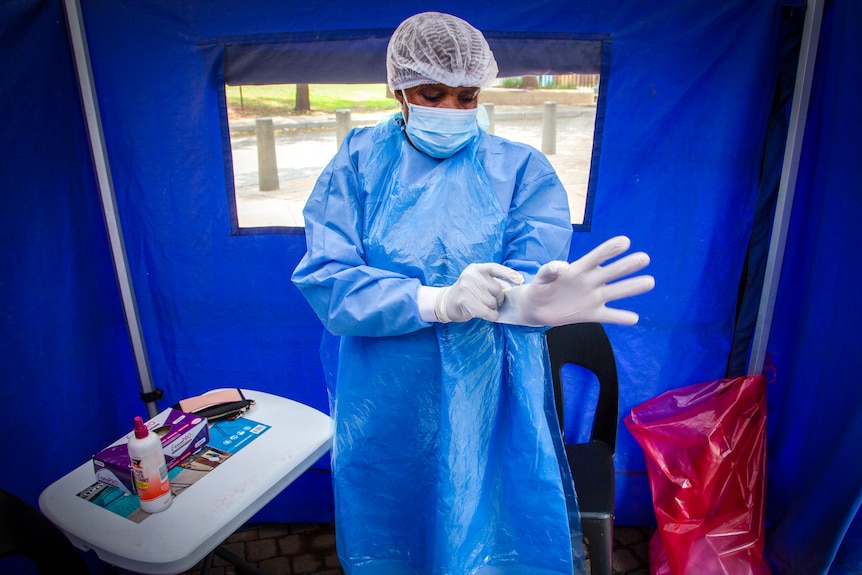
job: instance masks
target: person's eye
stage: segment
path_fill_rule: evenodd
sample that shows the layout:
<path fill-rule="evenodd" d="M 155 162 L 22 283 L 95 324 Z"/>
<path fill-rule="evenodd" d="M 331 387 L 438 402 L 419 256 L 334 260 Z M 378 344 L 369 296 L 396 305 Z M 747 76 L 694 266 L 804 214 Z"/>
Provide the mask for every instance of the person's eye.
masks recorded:
<path fill-rule="evenodd" d="M 430 93 L 426 92 L 421 94 L 422 98 L 429 102 L 438 102 L 443 98 L 442 94 L 435 92 Z"/>
<path fill-rule="evenodd" d="M 478 92 L 474 92 L 472 93 L 463 93 L 459 95 L 460 101 L 464 103 L 470 103 L 474 101 L 478 98 Z"/>

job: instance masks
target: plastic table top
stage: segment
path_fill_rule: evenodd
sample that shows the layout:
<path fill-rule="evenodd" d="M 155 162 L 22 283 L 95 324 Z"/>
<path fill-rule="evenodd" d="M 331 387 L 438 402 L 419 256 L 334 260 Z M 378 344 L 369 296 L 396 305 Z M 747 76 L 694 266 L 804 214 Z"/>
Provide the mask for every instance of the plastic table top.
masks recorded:
<path fill-rule="evenodd" d="M 43 513 L 68 536 L 77 547 L 83 550 L 93 549 L 103 561 L 133 572 L 153 574 L 174 574 L 189 570 L 213 550 L 329 450 L 332 437 L 331 419 L 320 411 L 292 400 L 261 392 L 243 389 L 244 396 L 256 403 L 245 415 L 248 419 L 271 426 L 268 430 L 176 497 L 169 508 L 137 523 L 76 496 L 96 482 L 92 461 L 88 461 L 46 488 L 39 497 L 39 505 Z"/>

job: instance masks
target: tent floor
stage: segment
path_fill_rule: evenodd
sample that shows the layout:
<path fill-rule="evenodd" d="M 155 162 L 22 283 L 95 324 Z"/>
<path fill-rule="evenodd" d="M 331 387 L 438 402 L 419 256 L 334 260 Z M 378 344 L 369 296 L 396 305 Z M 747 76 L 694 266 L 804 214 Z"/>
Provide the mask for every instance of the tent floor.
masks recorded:
<path fill-rule="evenodd" d="M 233 535 L 224 542 L 224 547 L 255 565 L 268 575 L 343 575 L 336 554 L 334 524 L 268 524 L 251 526 Z M 614 553 L 613 566 L 615 575 L 649 575 L 648 558 L 648 545 L 654 529 L 647 527 L 630 527 L 616 526 L 614 534 Z M 237 572 L 233 566 L 219 557 L 214 557 L 209 571 L 210 575 L 232 575 Z M 199 565 L 182 575 L 198 575 L 201 570 Z"/>

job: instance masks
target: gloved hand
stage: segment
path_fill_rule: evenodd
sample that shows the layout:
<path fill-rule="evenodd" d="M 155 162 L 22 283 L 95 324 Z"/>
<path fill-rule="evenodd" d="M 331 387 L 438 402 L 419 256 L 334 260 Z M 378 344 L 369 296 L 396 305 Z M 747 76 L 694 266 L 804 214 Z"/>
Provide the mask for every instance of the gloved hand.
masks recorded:
<path fill-rule="evenodd" d="M 492 321 L 497 320 L 498 308 L 504 299 L 503 292 L 504 284 L 499 280 L 516 285 L 523 283 L 523 278 L 517 271 L 497 263 L 483 263 L 481 264 L 470 264 L 461 274 L 455 284 L 442 289 L 437 296 L 434 307 L 435 316 L 442 323 L 467 321 L 474 318 L 480 318 Z"/>
<path fill-rule="evenodd" d="M 645 275 L 610 283 L 640 270 L 647 266 L 650 260 L 647 254 L 640 252 L 628 255 L 601 268 L 600 264 L 628 250 L 631 242 L 626 236 L 618 236 L 605 242 L 575 262 L 553 261 L 542 266 L 531 284 L 504 289 L 505 300 L 500 306 L 497 322 L 528 326 L 553 326 L 593 322 L 632 325 L 638 322 L 638 316 L 635 312 L 605 307 L 608 302 L 644 293 L 653 289 L 655 282 L 653 276 Z"/>

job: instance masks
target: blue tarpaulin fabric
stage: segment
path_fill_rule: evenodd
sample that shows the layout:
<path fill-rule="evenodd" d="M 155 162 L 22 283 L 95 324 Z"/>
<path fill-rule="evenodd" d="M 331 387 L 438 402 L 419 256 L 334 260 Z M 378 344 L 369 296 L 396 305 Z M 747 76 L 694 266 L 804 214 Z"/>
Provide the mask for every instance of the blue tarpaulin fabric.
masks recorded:
<path fill-rule="evenodd" d="M 718 3 L 672 0 L 658 5 L 626 0 L 611 5 L 583 0 L 496 6 L 445 1 L 420 6 L 388 1 L 365 4 L 336 0 L 322 10 L 311 3 L 217 0 L 123 2 L 81 0 L 118 208 L 154 380 L 165 392 L 164 406 L 214 387 L 241 386 L 276 393 L 328 410 L 318 349 L 323 327 L 289 279 L 306 246 L 301 233 L 240 233 L 235 223 L 223 92 L 225 45 L 295 35 L 361 36 L 363 30 L 391 30 L 412 12 L 431 8 L 458 14 L 483 30 L 510 36 L 602 35 L 607 38 L 606 95 L 591 225 L 573 234 L 571 257 L 621 232 L 652 257 L 657 288 L 634 302 L 642 320 L 634 327 L 607 326 L 619 365 L 621 413 L 665 390 L 724 376 L 735 327 L 738 288 L 749 240 L 782 54 L 781 2 L 737 0 Z M 27 438 L 10 444 L 9 462 L 26 472 L 4 476 L 2 486 L 34 503 L 40 490 L 128 429 L 130 417 L 143 412 L 99 203 L 60 0 L 18 0 L 0 5 L 0 93 L 6 114 L 0 136 L 3 210 L 0 295 L 2 361 L 0 376 L 8 402 L 15 402 L 0 424 L 5 436 Z M 775 525 L 769 548 L 790 563 L 838 573 L 859 571 L 859 522 L 846 508 L 858 508 L 859 405 L 854 328 L 862 319 L 854 303 L 858 269 L 841 267 L 858 241 L 855 145 L 862 123 L 851 98 L 859 92 L 859 2 L 829 3 L 815 94 L 800 179 L 805 182 L 794 217 L 771 344 L 782 398 L 770 402 L 771 437 L 767 519 Z M 642 452 L 622 427 L 617 445 L 617 523 L 633 525 L 654 523 Z M 286 521 L 332 520 L 332 494 L 325 460 L 263 510 L 259 518 Z"/>
<path fill-rule="evenodd" d="M 779 573 L 844 575 L 862 573 L 862 461 L 859 456 L 862 436 L 862 390 L 858 378 L 862 365 L 858 349 L 860 319 L 858 291 L 862 278 L 856 247 L 860 245 L 858 220 L 862 212 L 862 198 L 858 176 L 859 138 L 862 114 L 857 98 L 862 88 L 862 42 L 857 31 L 862 20 L 862 5 L 858 2 L 833 2 L 825 5 L 821 43 L 817 53 L 807 127 L 804 137 L 795 196 L 769 347 L 776 369 L 776 380 L 767 392 L 769 409 L 767 517 L 771 524 L 767 539 L 767 553 Z"/>
<path fill-rule="evenodd" d="M 137 379 L 94 177 L 94 173 L 61 6 L 53 2 L 15 2 L 2 5 L 0 20 L 0 101 L 7 113 L 0 131 L 0 187 L 0 236 L 2 243 L 2 275 L 0 281 L 0 384 L 8 403 L 0 424 L 10 456 L 1 486 L 32 504 L 50 482 L 86 461 L 92 453 L 115 440 L 117 431 L 131 425 L 133 415 L 146 413 L 137 397 Z"/>
<path fill-rule="evenodd" d="M 752 338 L 756 326 L 766 269 L 770 237 L 780 183 L 797 68 L 805 8 L 800 6 L 785 6 L 782 12 L 782 52 L 773 110 L 764 147 L 763 163 L 748 252 L 741 281 L 739 306 L 733 344 L 728 361 L 727 378 L 739 377 L 747 373 Z"/>
<path fill-rule="evenodd" d="M 304 251 L 304 237 L 293 234 L 237 234 L 232 223 L 225 161 L 225 129 L 220 92 L 223 81 L 224 53 L 221 42 L 287 32 L 393 29 L 412 9 L 382 5 L 370 10 L 347 3 L 333 7 L 331 19 L 308 7 L 265 3 L 120 3 L 92 0 L 82 6 L 121 222 L 154 380 L 165 391 L 166 403 L 217 386 L 248 386 L 276 392 L 326 410 L 326 398 L 317 351 L 321 325 L 288 278 Z M 598 33 L 611 34 L 612 48 L 601 155 L 591 230 L 573 235 L 572 255 L 579 255 L 604 239 L 623 232 L 654 258 L 651 270 L 661 287 L 637 300 L 642 322 L 635 328 L 609 328 L 620 362 L 621 413 L 665 387 L 722 375 L 733 326 L 734 308 L 775 75 L 778 4 L 739 2 L 720 7 L 672 3 L 658 9 L 633 3 L 607 10 L 580 3 L 489 11 L 463 11 L 455 4 L 439 6 L 466 17 L 483 30 Z M 638 523 L 651 521 L 648 488 L 639 447 L 621 430 L 617 452 L 620 521 Z M 292 515 L 327 516 L 325 505 L 311 496 L 289 507 Z M 322 473 L 316 490 L 325 501 L 328 478 Z M 749 23 L 727 35 L 726 28 L 742 21 Z M 661 377 L 671 364 L 674 378 Z M 63 27 L 53 31 L 62 45 Z M 114 435 L 126 429 L 115 422 Z"/>

